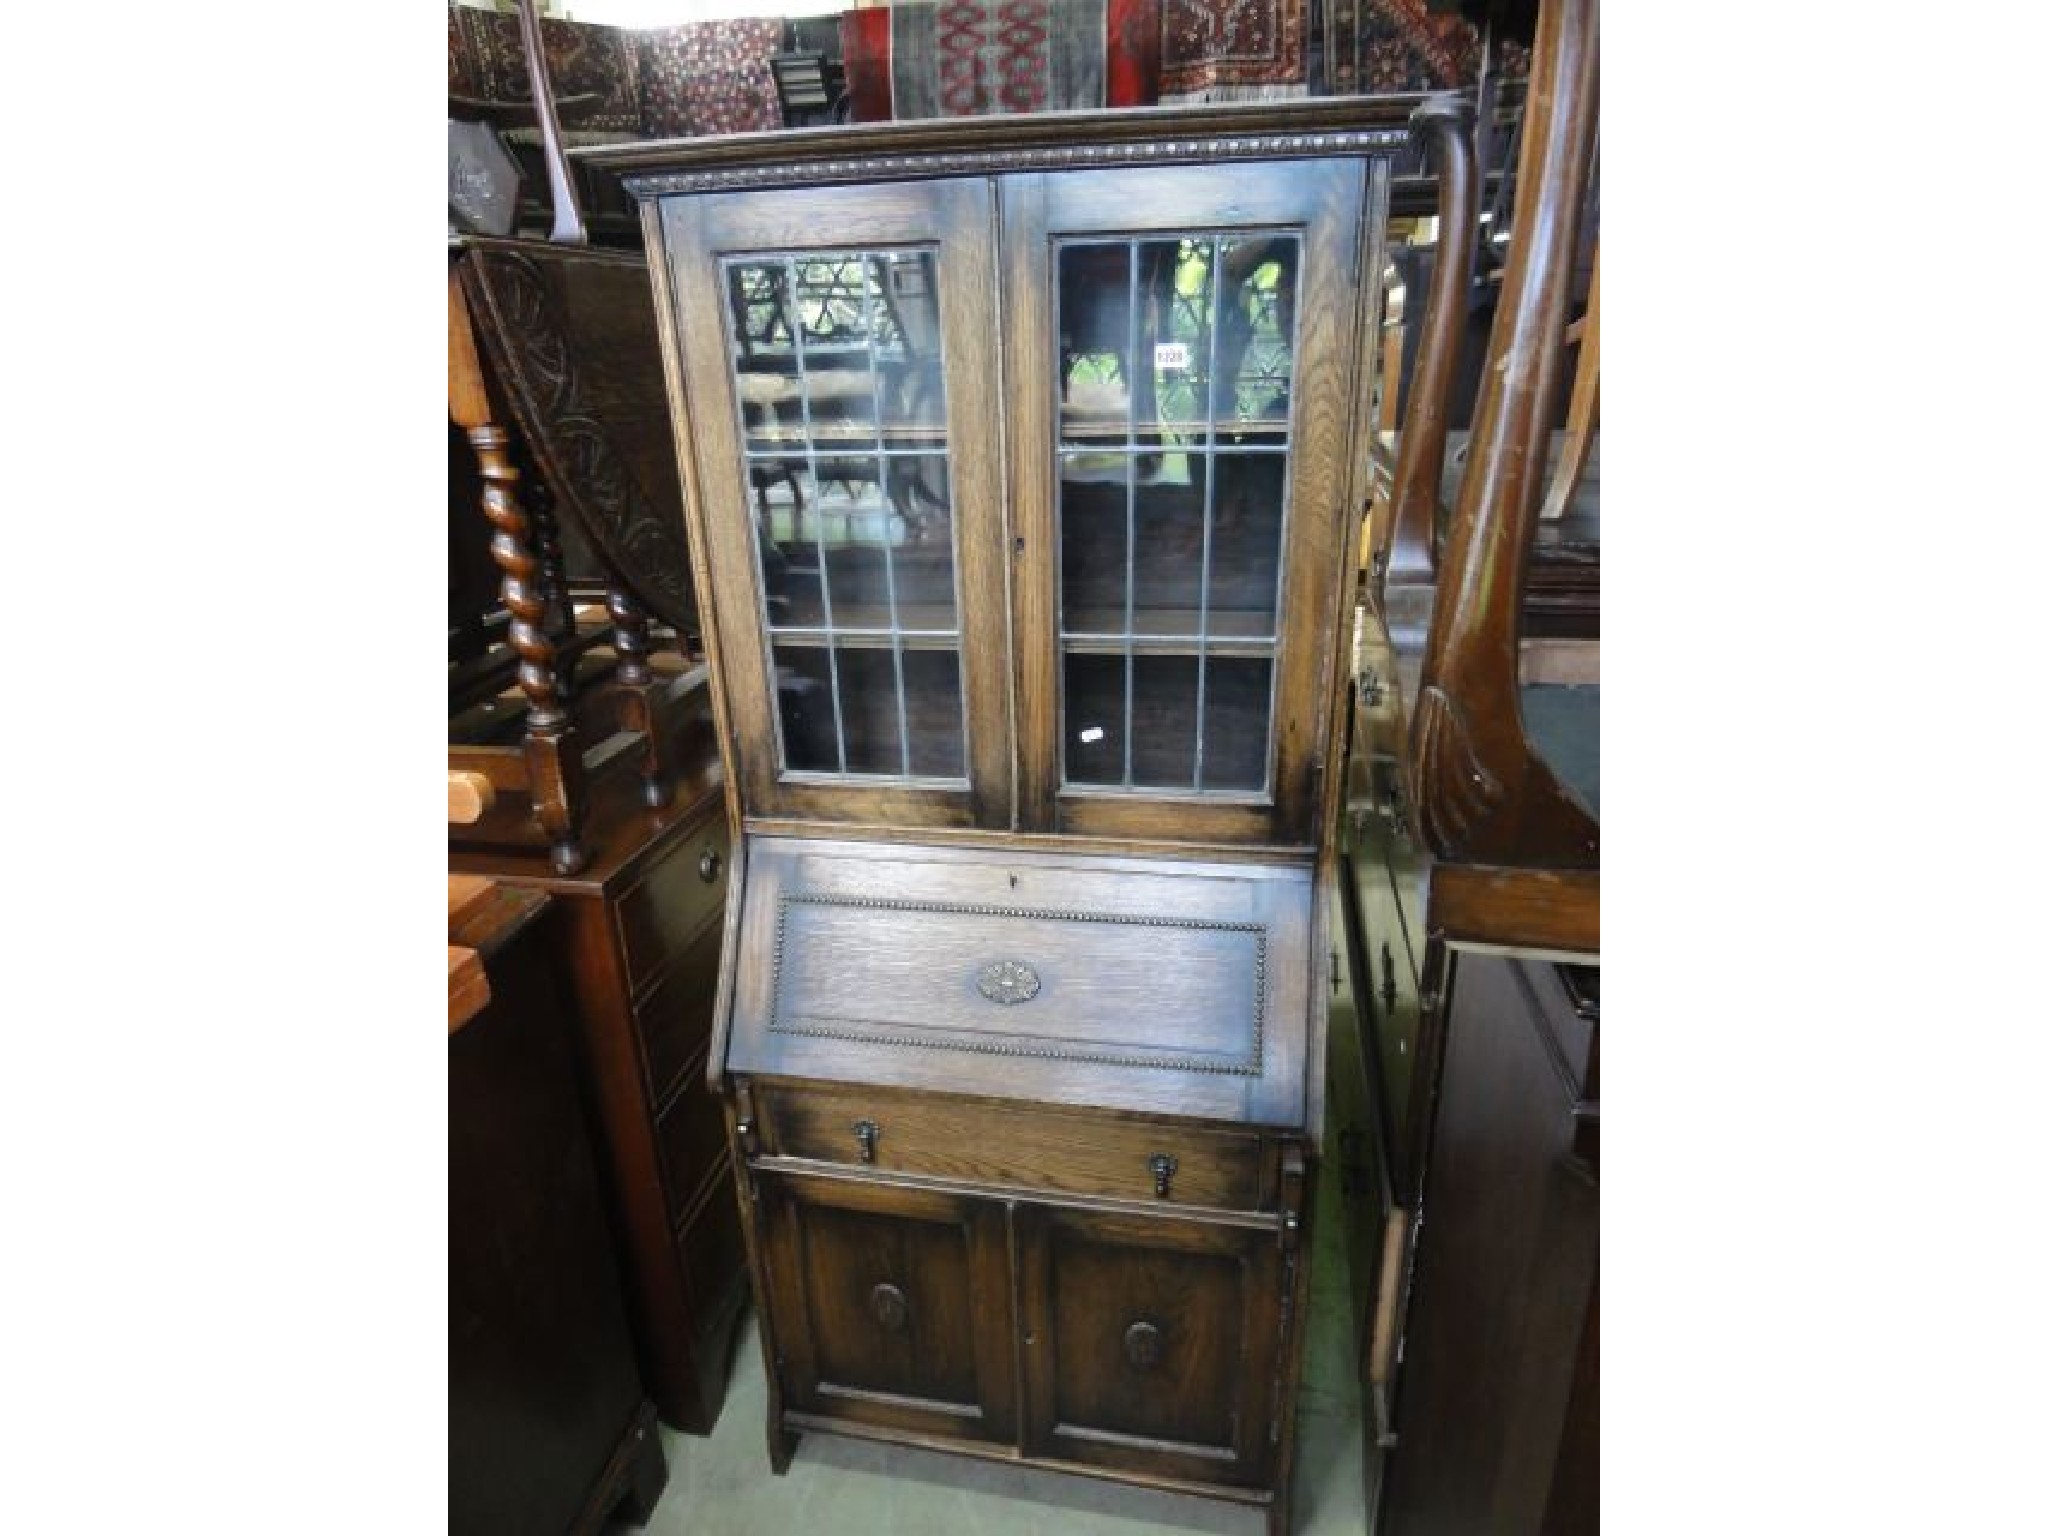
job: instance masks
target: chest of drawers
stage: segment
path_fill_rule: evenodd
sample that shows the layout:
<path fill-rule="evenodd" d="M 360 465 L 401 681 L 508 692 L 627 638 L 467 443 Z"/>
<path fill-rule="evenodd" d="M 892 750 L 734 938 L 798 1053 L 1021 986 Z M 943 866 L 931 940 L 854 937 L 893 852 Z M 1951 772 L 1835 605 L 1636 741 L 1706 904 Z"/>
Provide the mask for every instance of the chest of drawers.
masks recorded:
<path fill-rule="evenodd" d="M 451 849 L 450 869 L 548 892 L 556 904 L 556 935 L 573 995 L 582 1077 L 594 1121 L 643 1377 L 663 1420 L 681 1429 L 708 1433 L 724 1397 L 734 1327 L 746 1295 L 743 1247 L 722 1108 L 706 1076 L 731 860 L 721 778 L 713 764 L 684 785 L 669 808 L 650 812 L 616 796 L 593 809 L 593 843 L 599 855 L 576 877 L 542 873 L 530 859 Z"/>

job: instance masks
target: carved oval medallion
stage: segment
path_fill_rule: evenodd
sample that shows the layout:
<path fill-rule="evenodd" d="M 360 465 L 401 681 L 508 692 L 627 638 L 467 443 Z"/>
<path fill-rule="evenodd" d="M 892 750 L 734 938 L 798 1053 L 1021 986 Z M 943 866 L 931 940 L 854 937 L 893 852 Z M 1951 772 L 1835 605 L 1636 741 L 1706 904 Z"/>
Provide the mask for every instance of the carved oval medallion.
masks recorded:
<path fill-rule="evenodd" d="M 1124 1336 L 1124 1348 L 1128 1363 L 1136 1370 L 1148 1370 L 1156 1366 L 1161 1357 L 1163 1343 L 1161 1329 L 1148 1321 L 1138 1321 L 1130 1325 Z"/>
<path fill-rule="evenodd" d="M 1025 1002 L 1037 995 L 1041 985 L 1039 976 L 1027 963 L 1013 960 L 1003 960 L 984 966 L 977 979 L 977 986 L 982 995 L 1000 1004 L 1013 1005 Z"/>
<path fill-rule="evenodd" d="M 873 1288 L 870 1299 L 872 1312 L 878 1324 L 889 1333 L 900 1332 L 906 1325 L 908 1312 L 907 1299 L 900 1289 L 890 1284 L 880 1283 Z"/>

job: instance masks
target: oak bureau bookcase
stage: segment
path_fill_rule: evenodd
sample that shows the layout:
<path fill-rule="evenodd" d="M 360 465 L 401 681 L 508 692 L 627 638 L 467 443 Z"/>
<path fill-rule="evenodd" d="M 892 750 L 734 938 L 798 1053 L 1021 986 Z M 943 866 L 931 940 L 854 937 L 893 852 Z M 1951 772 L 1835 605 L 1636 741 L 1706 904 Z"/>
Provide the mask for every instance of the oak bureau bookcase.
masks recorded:
<path fill-rule="evenodd" d="M 1369 376 L 1388 170 L 1412 102 L 1381 99 L 901 124 L 590 150 L 641 198 L 729 789 L 735 855 L 710 1074 L 727 1110 L 769 1378 L 770 1457 L 779 1472 L 805 1429 L 892 1439 L 1237 1500 L 1286 1528 L 1307 1278 L 1305 1225 L 1321 1133 L 1330 839 L 1365 450 L 1361 381 Z"/>

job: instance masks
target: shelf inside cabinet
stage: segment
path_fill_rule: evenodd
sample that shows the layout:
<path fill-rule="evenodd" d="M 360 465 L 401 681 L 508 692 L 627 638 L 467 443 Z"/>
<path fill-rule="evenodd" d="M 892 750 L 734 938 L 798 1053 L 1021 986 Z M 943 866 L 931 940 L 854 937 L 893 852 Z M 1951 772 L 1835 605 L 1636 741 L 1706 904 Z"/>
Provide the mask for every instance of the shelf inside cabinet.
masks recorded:
<path fill-rule="evenodd" d="M 1060 638 L 1064 651 L 1085 654 L 1122 654 L 1126 647 L 1136 653 L 1193 655 L 1202 649 L 1213 655 L 1270 656 L 1276 645 L 1273 613 L 1211 609 L 1206 615 L 1194 608 L 1136 608 L 1127 616 L 1123 610 L 1099 607 L 1068 607 L 1065 611 L 1066 626 Z"/>

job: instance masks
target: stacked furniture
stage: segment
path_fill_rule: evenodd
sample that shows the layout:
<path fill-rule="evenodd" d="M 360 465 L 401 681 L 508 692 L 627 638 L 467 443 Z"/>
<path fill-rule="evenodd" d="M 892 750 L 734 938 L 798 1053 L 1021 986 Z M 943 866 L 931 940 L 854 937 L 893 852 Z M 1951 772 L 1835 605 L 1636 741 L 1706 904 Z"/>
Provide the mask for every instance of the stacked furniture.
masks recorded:
<path fill-rule="evenodd" d="M 728 789 L 731 894 L 709 1072 L 724 1105 L 762 1331 L 771 1465 L 782 1471 L 805 1430 L 878 1438 L 1233 1499 L 1287 1528 L 1312 1191 L 1321 1156 L 1329 923 L 1349 629 L 1387 170 L 1409 102 L 1354 101 L 907 124 L 581 151 L 641 197 Z"/>
<path fill-rule="evenodd" d="M 580 1078 L 597 1135 L 642 1373 L 661 1417 L 678 1428 L 707 1433 L 717 1417 L 746 1282 L 721 1109 L 706 1085 L 706 1056 L 723 930 L 727 850 L 723 789 L 701 661 L 694 655 L 695 603 L 644 259 L 587 249 L 536 38 L 533 98 L 553 170 L 555 241 L 457 241 L 450 268 L 451 413 L 476 451 L 517 670 L 518 690 L 463 712 L 451 743 L 451 869 L 552 896 L 558 914 L 552 931 L 574 1003 Z M 566 668 L 556 617 L 567 596 L 550 528 L 578 533 L 601 577 L 607 673 L 579 677 Z M 538 30 L 530 4 L 521 13 L 531 36 Z"/>
<path fill-rule="evenodd" d="M 1463 261 L 1474 209 L 1462 114 L 1447 103 L 1421 113 L 1418 127 L 1438 145 L 1444 244 L 1380 527 L 1374 580 L 1357 643 L 1345 931 L 1366 1030 L 1332 1092 L 1349 1157 L 1345 1183 L 1373 1430 L 1366 1466 L 1377 1531 L 1543 1533 L 1597 1529 L 1599 900 L 1597 584 L 1598 479 L 1589 441 L 1597 379 L 1597 280 L 1583 322 L 1567 325 L 1577 273 L 1589 275 L 1598 55 L 1595 0 L 1548 0 L 1537 26 L 1518 172 L 1514 234 L 1463 462 L 1442 411 L 1463 309 L 1462 281 L 1440 276 Z M 1580 347 L 1573 402 L 1556 421 L 1572 342 Z M 1592 579 L 1538 581 L 1590 552 Z"/>
<path fill-rule="evenodd" d="M 545 147 L 555 213 L 550 241 L 451 238 L 449 290 L 449 417 L 470 446 L 506 616 L 504 649 L 451 659 L 451 769 L 483 775 L 497 793 L 485 819 L 465 830 L 465 841 L 483 846 L 546 846 L 555 871 L 573 875 L 588 857 L 581 830 L 594 781 L 623 764 L 637 764 L 644 802 L 661 807 L 680 764 L 702 746 L 700 677 L 689 668 L 658 670 L 652 652 L 658 620 L 687 659 L 697 625 L 678 508 L 680 497 L 640 254 L 589 250 L 579 194 L 566 160 L 536 14 L 527 0 L 518 17 L 529 44 L 532 107 Z M 607 623 L 579 627 L 565 544 L 594 569 Z M 451 559 L 451 643 L 477 605 L 472 562 Z M 600 643 L 609 648 L 602 688 L 578 694 L 578 661 Z M 519 693 L 500 700 L 494 692 L 514 670 Z M 488 619 L 467 626 L 489 639 Z"/>

